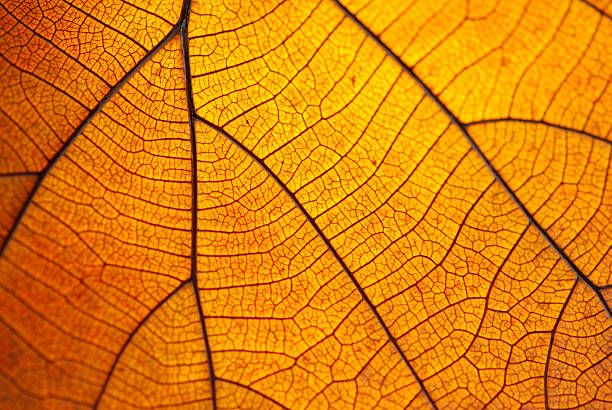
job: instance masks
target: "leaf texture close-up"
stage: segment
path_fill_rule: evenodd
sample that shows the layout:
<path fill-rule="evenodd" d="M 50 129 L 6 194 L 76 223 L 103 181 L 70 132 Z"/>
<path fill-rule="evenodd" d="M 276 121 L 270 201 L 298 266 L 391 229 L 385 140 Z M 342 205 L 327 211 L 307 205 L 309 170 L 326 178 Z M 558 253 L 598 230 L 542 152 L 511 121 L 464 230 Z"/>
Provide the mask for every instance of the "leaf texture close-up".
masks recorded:
<path fill-rule="evenodd" d="M 612 403 L 612 0 L 257 0 L 0 0 L 0 408 L 54 409 L 175 408 L 230 409 L 610 408 Z"/>

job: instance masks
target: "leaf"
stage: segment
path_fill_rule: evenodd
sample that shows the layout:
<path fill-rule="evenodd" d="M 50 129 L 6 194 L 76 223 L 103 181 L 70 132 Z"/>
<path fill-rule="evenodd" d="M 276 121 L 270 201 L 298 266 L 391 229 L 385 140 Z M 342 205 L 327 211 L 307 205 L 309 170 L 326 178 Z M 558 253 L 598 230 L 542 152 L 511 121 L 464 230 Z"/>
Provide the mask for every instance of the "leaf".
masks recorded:
<path fill-rule="evenodd" d="M 3 407 L 38 408 L 308 408 L 484 408 L 605 408 L 612 399 L 612 183 L 611 174 L 612 110 L 612 17 L 607 2 L 565 1 L 500 2 L 306 1 L 261 2 L 213 1 L 115 2 L 5 2 L 1 8 L 0 77 L 0 185 L 5 194 L 0 200 L 0 397 Z"/>

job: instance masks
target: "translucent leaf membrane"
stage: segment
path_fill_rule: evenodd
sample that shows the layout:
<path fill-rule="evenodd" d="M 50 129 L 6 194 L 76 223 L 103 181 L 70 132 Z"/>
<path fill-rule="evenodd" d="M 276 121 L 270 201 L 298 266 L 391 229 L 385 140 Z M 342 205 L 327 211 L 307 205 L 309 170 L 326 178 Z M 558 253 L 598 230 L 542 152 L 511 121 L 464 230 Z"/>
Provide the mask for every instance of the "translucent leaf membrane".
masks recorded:
<path fill-rule="evenodd" d="M 495 118 L 517 118 L 544 121 L 595 134 L 612 141 L 612 91 L 610 84 L 612 73 L 612 55 L 609 51 L 609 39 L 612 35 L 612 22 L 609 2 L 599 2 L 598 7 L 609 12 L 606 16 L 584 1 L 507 1 L 503 2 L 469 1 L 430 2 L 426 0 L 412 2 L 380 0 L 370 1 L 346 1 L 346 7 L 355 15 L 420 77 L 460 120 L 467 122 Z"/>
<path fill-rule="evenodd" d="M 282 13 L 295 10 L 285 3 L 272 14 L 260 16 L 230 32 L 204 32 L 202 28 L 231 26 L 231 17 L 212 27 L 209 4 L 194 3 L 192 42 L 195 105 L 202 117 L 223 128 L 272 172 L 302 206 L 343 262 L 380 317 L 432 399 L 440 407 L 481 407 L 494 403 L 511 408 L 526 404 L 543 407 L 545 400 L 544 377 L 549 343 L 558 317 L 576 276 L 527 219 L 485 166 L 456 127 L 383 50 L 333 4 L 315 4 L 295 15 Z M 284 21 L 286 33 L 265 34 L 277 17 Z M 274 57 L 293 49 L 297 50 L 289 60 Z M 289 393 L 283 392 L 275 400 L 282 401 Z M 328 402 L 329 407 L 343 407 L 337 402 Z M 341 395 L 351 397 L 351 386 Z M 313 47 L 298 48 L 309 40 Z M 269 339 L 257 333 L 257 342 Z M 261 263 L 244 264 L 259 269 Z M 292 402 L 281 402 L 288 407 L 296 407 Z M 257 300 L 245 306 L 260 306 Z M 259 242 L 246 239 L 235 243 Z"/>
<path fill-rule="evenodd" d="M 136 332 L 119 358 L 109 377 L 109 381 L 100 402 L 100 408 L 119 408 L 123 407 L 142 408 L 154 408 L 165 407 L 180 408 L 211 407 L 211 387 L 206 353 L 201 325 L 193 287 L 187 284 L 174 293 L 155 310 Z"/>
<path fill-rule="evenodd" d="M 610 406 L 610 394 L 612 390 L 612 329 L 609 316 L 602 308 L 599 302 L 585 285 L 579 282 L 568 298 L 562 314 L 558 319 L 555 335 L 550 347 L 546 389 L 548 393 L 548 403 L 551 408 L 582 407 L 605 408 Z"/>
<path fill-rule="evenodd" d="M 99 2 L 87 1 L 65 2 L 52 0 L 48 2 L 26 1 L 7 1 L 0 8 L 0 79 L 3 85 L 0 94 L 1 135 L 0 140 L 0 174 L 29 171 L 34 172 L 41 170 L 104 95 L 170 31 L 180 14 L 181 3 L 177 1 L 165 1 L 148 4 L 141 2 L 134 3 L 115 0 L 105 2 L 103 8 Z"/>
<path fill-rule="evenodd" d="M 35 183 L 37 177 L 29 175 L 10 176 L 0 177 L 0 192 L 4 192 L 0 199 L 0 247 L 4 244 L 6 237 L 13 226 L 18 215 L 26 202 L 28 195 Z"/>
<path fill-rule="evenodd" d="M 33 176 L 18 182 L 2 182 L 2 188 L 8 198 L 16 198 L 12 205 L 3 206 L 0 216 L 3 220 L 0 224 L 0 247 L 12 226 L 11 219 L 16 217 L 14 207 L 23 202 L 34 187 L 34 174 L 42 172 L 54 156 L 79 128 L 106 95 L 113 91 L 113 87 L 169 33 L 179 16 L 181 5 L 179 1 L 143 2 L 105 1 L 103 7 L 101 2 L 85 1 L 70 2 L 54 0 L 47 2 L 9 0 L 0 6 L 0 122 L 0 178 L 24 173 Z"/>
<path fill-rule="evenodd" d="M 190 178 L 188 126 L 183 87 L 183 72 L 178 39 L 158 53 L 111 100 L 76 139 L 46 177 L 32 200 L 0 261 L 0 315 L 3 324 L 1 337 L 11 349 L 2 349 L 3 390 L 10 392 L 8 401 L 30 407 L 61 407 L 73 404 L 90 406 L 95 402 L 114 360 L 131 333 L 152 308 L 190 276 Z"/>
<path fill-rule="evenodd" d="M 469 131 L 486 155 L 527 209 L 565 251 L 574 263 L 598 285 L 605 286 L 612 282 L 612 178 L 607 177 L 611 172 L 611 147 L 609 143 L 582 134 L 536 124 L 505 121 L 469 127 Z"/>
<path fill-rule="evenodd" d="M 440 408 L 607 408 L 612 400 L 611 265 L 610 129 L 612 57 L 608 46 L 612 24 L 606 2 L 566 1 L 445 2 L 195 0 L 191 3 L 6 3 L 0 11 L 0 155 L 0 281 L 0 401 L 25 408 Z"/>
<path fill-rule="evenodd" d="M 283 406 L 292 408 L 365 405 L 395 406 L 412 401 L 424 403 L 417 383 L 355 287 L 311 224 L 269 174 L 243 152 L 207 126 L 198 124 L 199 231 L 198 268 L 200 293 L 208 330 L 217 381 L 218 407 L 223 408 L 251 408 L 255 406 Z"/>

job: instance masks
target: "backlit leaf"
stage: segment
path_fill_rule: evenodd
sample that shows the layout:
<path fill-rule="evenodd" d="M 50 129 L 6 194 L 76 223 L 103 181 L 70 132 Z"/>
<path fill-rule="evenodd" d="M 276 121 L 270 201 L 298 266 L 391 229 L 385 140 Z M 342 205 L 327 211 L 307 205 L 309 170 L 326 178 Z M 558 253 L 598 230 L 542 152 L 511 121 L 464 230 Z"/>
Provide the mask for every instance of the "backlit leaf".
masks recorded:
<path fill-rule="evenodd" d="M 0 345 L 0 405 L 4 408 L 544 408 L 607 407 L 612 405 L 612 130 L 612 5 L 602 1 L 308 1 L 187 0 L 150 2 L 34 1 L 3 1 L 0 11 Z"/>

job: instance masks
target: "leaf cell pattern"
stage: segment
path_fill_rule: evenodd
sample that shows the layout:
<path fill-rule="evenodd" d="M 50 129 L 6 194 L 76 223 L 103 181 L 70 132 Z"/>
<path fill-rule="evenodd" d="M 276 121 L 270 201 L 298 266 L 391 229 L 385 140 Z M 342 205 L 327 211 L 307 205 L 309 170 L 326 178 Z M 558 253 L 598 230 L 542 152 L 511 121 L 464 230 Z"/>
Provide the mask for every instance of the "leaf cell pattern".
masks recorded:
<path fill-rule="evenodd" d="M 2 2 L 0 16 L 0 247 L 0 406 L 38 408 L 605 408 L 612 405 L 612 153 L 612 3 L 604 1 L 329 1 L 99 1 Z"/>

